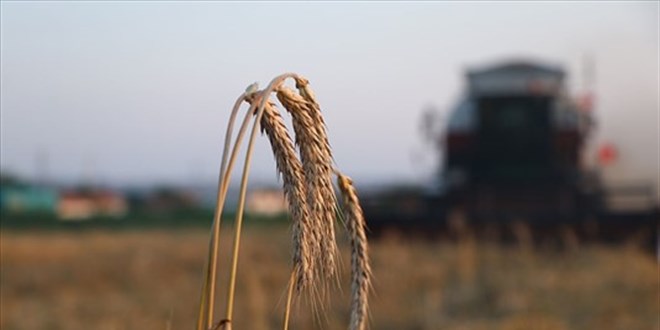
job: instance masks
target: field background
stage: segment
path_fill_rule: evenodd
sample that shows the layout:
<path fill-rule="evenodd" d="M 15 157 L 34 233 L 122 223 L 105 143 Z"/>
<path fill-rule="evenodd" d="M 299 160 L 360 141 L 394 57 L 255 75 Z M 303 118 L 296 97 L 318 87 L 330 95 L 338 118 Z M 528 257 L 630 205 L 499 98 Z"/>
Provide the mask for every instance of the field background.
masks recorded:
<path fill-rule="evenodd" d="M 371 329 L 658 329 L 658 265 L 655 256 L 632 247 L 584 245 L 566 249 L 544 249 L 513 245 L 505 247 L 476 242 L 468 238 L 456 243 L 402 240 L 389 237 L 371 243 L 376 292 L 371 303 Z M 1 295 L 0 326 L 3 330 L 32 329 L 191 329 L 194 325 L 208 235 L 206 229 L 172 229 L 49 231 L 1 230 Z M 259 330 L 280 328 L 290 257 L 290 232 L 282 225 L 246 227 L 242 244 L 234 328 Z M 339 241 L 344 254 L 341 288 L 335 290 L 326 310 L 314 313 L 315 307 L 303 300 L 295 309 L 292 329 L 345 329 L 347 325 L 350 287 L 348 279 L 349 260 L 344 239 Z M 222 243 L 224 253 L 228 251 L 231 240 L 225 230 Z M 226 284 L 226 271 L 222 271 L 221 285 Z M 228 265 L 226 253 L 220 267 Z"/>

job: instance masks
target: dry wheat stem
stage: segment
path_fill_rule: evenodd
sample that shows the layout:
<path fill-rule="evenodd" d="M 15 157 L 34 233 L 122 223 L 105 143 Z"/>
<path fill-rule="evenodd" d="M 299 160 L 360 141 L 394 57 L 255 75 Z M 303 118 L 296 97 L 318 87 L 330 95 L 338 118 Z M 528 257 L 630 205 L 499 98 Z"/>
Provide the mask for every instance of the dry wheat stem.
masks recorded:
<path fill-rule="evenodd" d="M 317 261 L 320 265 L 317 270 L 320 278 L 326 278 L 335 275 L 337 249 L 335 240 L 334 223 L 336 212 L 336 199 L 332 184 L 332 157 L 323 122 L 318 120 L 320 115 L 312 104 L 289 88 L 280 87 L 277 92 L 277 97 L 284 106 L 292 114 L 294 130 L 296 134 L 296 143 L 299 147 L 302 162 L 305 173 L 306 184 L 308 188 L 307 193 L 307 200 L 315 226 L 318 230 L 315 234 L 320 250 L 316 255 Z"/>
<path fill-rule="evenodd" d="M 371 286 L 371 269 L 369 263 L 368 248 L 365 230 L 365 222 L 362 210 L 360 206 L 358 196 L 350 178 L 340 173 L 337 173 L 337 182 L 343 198 L 343 207 L 345 214 L 345 219 L 350 241 L 351 249 L 351 266 L 352 288 L 351 313 L 349 330 L 363 330 L 367 327 L 368 305 L 368 297 Z"/>
<path fill-rule="evenodd" d="M 283 319 L 283 330 L 288 330 L 290 315 L 291 307 L 294 294 L 294 289 L 296 285 L 295 283 L 296 279 L 296 272 L 292 271 L 289 281 L 287 293 L 285 311 Z"/>
<path fill-rule="evenodd" d="M 228 132 L 225 143 L 225 151 L 223 151 L 220 180 L 216 205 L 216 212 L 214 216 L 214 229 L 218 230 L 212 234 L 212 239 L 219 237 L 219 227 L 230 180 L 232 171 L 237 158 L 239 149 L 256 105 L 252 105 L 246 113 L 236 138 L 228 163 L 226 161 L 226 156 L 229 145 L 228 141 L 231 139 L 231 132 Z M 207 311 L 204 307 L 207 303 L 206 299 L 216 290 L 210 291 L 211 283 L 217 282 L 217 276 L 210 276 L 210 265 L 213 260 L 217 260 L 219 239 L 210 245 L 209 259 L 207 262 L 207 272 L 201 300 L 198 323 L 198 329 L 203 329 L 203 324 L 199 321 L 205 316 L 201 315 L 206 311 L 206 325 L 207 329 L 213 321 L 214 311 L 213 305 L 209 305 Z M 238 100 L 233 109 L 227 131 L 232 131 L 235 114 L 237 113 L 239 104 Z M 239 100 L 244 101 L 246 96 L 245 92 Z"/>
<path fill-rule="evenodd" d="M 238 261 L 238 254 L 240 246 L 240 242 L 243 216 L 248 177 L 250 167 L 253 148 L 256 135 L 259 125 L 259 120 L 263 113 L 263 107 L 257 111 L 257 118 L 253 125 L 246 153 L 242 174 L 238 204 L 236 213 L 234 242 L 232 251 L 230 275 L 229 279 L 227 300 L 226 319 L 231 322 L 233 314 L 233 310 Z"/>
<path fill-rule="evenodd" d="M 232 329 L 230 321 L 225 319 L 225 320 L 218 321 L 213 327 L 208 328 L 208 330 L 230 330 Z"/>
<path fill-rule="evenodd" d="M 212 322 L 215 297 L 215 290 L 217 274 L 217 259 L 220 230 L 221 220 L 221 216 L 225 198 L 223 196 L 222 189 L 225 176 L 228 152 L 231 144 L 231 138 L 236 117 L 241 104 L 244 102 L 247 93 L 242 93 L 235 102 L 231 112 L 226 131 L 225 141 L 219 174 L 218 190 L 217 194 L 216 207 L 213 222 L 213 228 L 211 236 L 211 241 L 209 245 L 209 257 L 206 267 L 206 275 L 200 301 L 200 306 L 197 329 L 203 329 L 203 321 L 206 313 L 206 328 L 208 328 Z M 236 144 L 240 144 L 246 125 L 244 124 L 241 128 Z"/>

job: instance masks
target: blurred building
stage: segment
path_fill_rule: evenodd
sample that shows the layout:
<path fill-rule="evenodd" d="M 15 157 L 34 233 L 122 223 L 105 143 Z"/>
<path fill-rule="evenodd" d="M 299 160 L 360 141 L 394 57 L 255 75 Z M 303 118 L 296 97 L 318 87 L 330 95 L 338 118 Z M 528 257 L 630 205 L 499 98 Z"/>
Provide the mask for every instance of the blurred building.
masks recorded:
<path fill-rule="evenodd" d="M 57 206 L 57 216 L 62 220 L 74 221 L 85 220 L 96 217 L 105 217 L 118 218 L 124 216 L 128 211 L 128 205 L 127 201 L 123 195 L 117 192 L 108 190 L 96 190 L 92 191 L 70 191 L 61 193 Z"/>
<path fill-rule="evenodd" d="M 287 212 L 286 201 L 283 191 L 279 189 L 269 188 L 262 188 L 260 189 L 256 189 L 250 192 L 249 193 L 246 200 L 246 213 L 256 215 L 274 216 Z"/>
<path fill-rule="evenodd" d="M 26 213 L 37 212 L 54 213 L 56 208 L 58 197 L 56 191 L 49 188 L 26 185 L 3 185 L 0 189 L 0 209 L 2 212 L 17 213 Z"/>

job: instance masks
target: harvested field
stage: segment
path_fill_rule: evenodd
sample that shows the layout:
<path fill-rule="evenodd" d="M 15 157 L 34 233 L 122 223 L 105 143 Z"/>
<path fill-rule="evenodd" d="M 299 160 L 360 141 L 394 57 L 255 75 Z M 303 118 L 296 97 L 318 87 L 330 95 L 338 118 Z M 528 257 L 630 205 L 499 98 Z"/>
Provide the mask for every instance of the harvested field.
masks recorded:
<path fill-rule="evenodd" d="M 371 298 L 371 329 L 658 329 L 658 264 L 651 254 L 627 247 L 583 246 L 567 251 L 504 247 L 466 241 L 456 244 L 437 242 L 410 242 L 390 238 L 371 243 L 375 295 Z M 208 243 L 208 233 L 201 230 L 176 230 L 49 232 L 3 231 L 1 235 L 1 293 L 0 328 L 5 330 L 24 329 L 187 329 L 194 327 Z M 280 329 L 290 267 L 290 231 L 280 226 L 248 226 L 243 235 L 234 323 L 236 329 Z M 342 287 L 332 296 L 326 309 L 313 314 L 305 303 L 299 303 L 294 310 L 291 329 L 345 329 L 349 315 L 349 264 L 346 241 L 339 241 L 343 259 L 340 271 Z M 227 260 L 220 264 L 221 283 L 226 283 Z M 230 238 L 223 236 L 221 252 L 228 253 Z"/>

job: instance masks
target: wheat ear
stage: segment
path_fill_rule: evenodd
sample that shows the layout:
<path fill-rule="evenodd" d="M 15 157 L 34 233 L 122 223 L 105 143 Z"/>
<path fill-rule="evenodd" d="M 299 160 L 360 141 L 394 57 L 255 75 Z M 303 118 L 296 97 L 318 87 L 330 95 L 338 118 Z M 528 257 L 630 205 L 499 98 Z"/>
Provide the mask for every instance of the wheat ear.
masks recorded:
<path fill-rule="evenodd" d="M 317 131 L 320 143 L 319 148 L 324 156 L 324 161 L 329 167 L 324 170 L 328 170 L 325 184 L 330 188 L 324 187 L 324 191 L 326 194 L 326 200 L 332 200 L 332 215 L 326 213 L 326 217 L 332 220 L 327 224 L 329 225 L 326 229 L 326 234 L 331 237 L 330 245 L 325 248 L 331 250 L 334 256 L 328 260 L 333 264 L 335 264 L 337 251 L 335 239 L 334 219 L 337 204 L 336 197 L 331 181 L 331 175 L 333 159 L 325 123 L 321 111 L 320 106 L 313 91 L 309 86 L 309 80 L 297 74 L 294 78 L 298 92 L 307 103 L 310 116 Z M 328 274 L 331 275 L 333 271 L 329 271 Z M 330 269 L 334 268 L 330 264 Z"/>
<path fill-rule="evenodd" d="M 303 97 L 287 87 L 280 87 L 277 91 L 277 97 L 291 115 L 297 144 L 299 149 L 307 186 L 307 200 L 312 218 L 317 223 L 314 227 L 318 229 L 315 233 L 320 251 L 317 261 L 320 265 L 317 269 L 320 278 L 329 277 L 335 274 L 337 250 L 335 239 L 334 223 L 336 214 L 336 198 L 332 183 L 332 158 L 328 141 L 322 119 L 312 103 L 306 101 Z"/>
<path fill-rule="evenodd" d="M 306 199 L 306 189 L 303 168 L 297 156 L 291 139 L 281 115 L 272 102 L 266 102 L 260 122 L 262 131 L 268 136 L 275 159 L 277 169 L 282 178 L 284 191 L 287 198 L 289 210 L 293 219 L 294 253 L 294 266 L 296 274 L 296 283 L 298 292 L 313 282 L 314 256 L 314 225 L 311 220 Z M 248 98 L 248 102 L 252 102 L 252 98 Z"/>
<path fill-rule="evenodd" d="M 351 247 L 351 268 L 352 286 L 351 313 L 349 330 L 364 330 L 367 324 L 368 308 L 368 297 L 371 286 L 371 269 L 369 264 L 368 247 L 365 229 L 365 222 L 363 214 L 356 191 L 350 178 L 340 173 L 337 173 L 337 182 L 343 198 L 343 209 Z"/>

